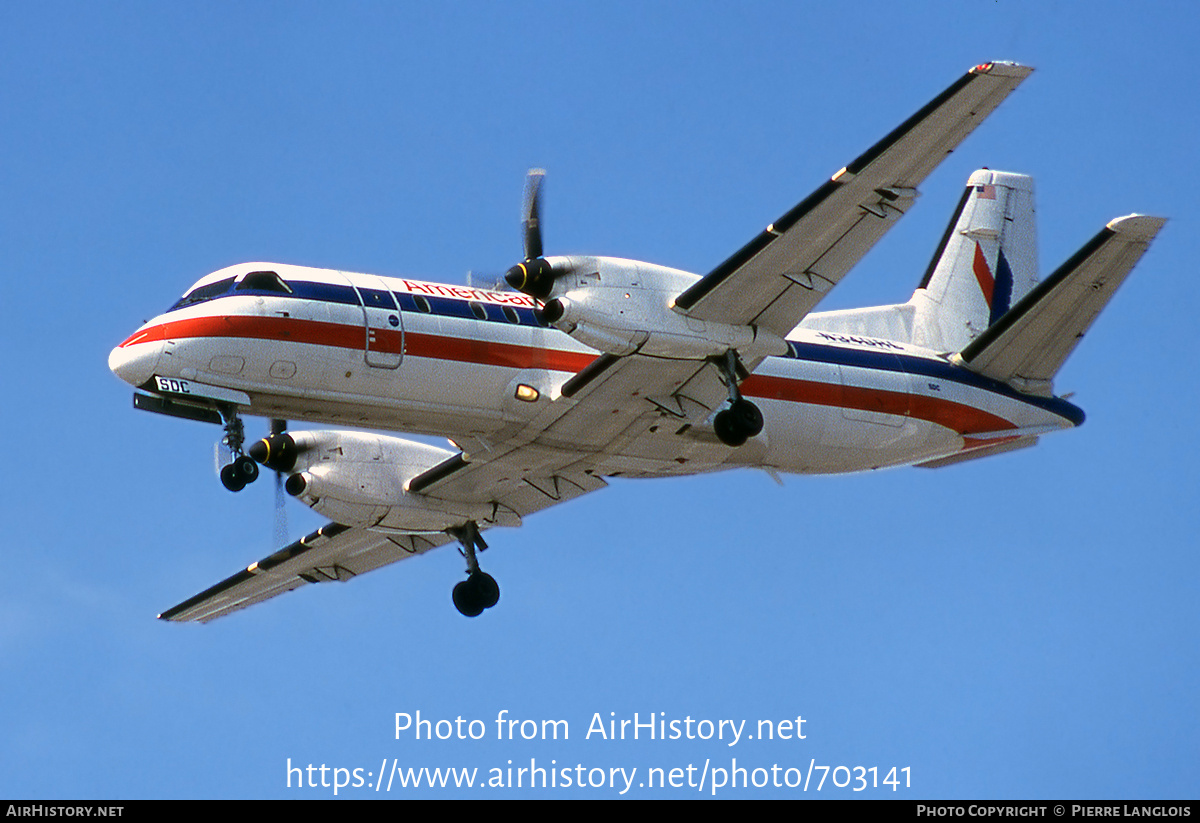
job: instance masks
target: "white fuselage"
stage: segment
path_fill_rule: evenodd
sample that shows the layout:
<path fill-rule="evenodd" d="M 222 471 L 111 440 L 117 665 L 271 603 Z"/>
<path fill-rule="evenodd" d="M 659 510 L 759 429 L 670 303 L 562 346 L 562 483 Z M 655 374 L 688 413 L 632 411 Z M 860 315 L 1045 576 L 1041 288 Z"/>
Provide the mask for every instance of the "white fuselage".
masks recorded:
<path fill-rule="evenodd" d="M 109 366 L 125 380 L 154 392 L 189 392 L 233 403 L 245 414 L 445 436 L 460 444 L 487 441 L 530 419 L 558 397 L 563 383 L 598 357 L 598 352 L 535 318 L 536 302 L 525 294 L 277 264 L 242 264 L 207 275 L 173 308 L 145 324 L 111 353 Z M 763 433 L 738 449 L 720 444 L 703 425 L 695 426 L 670 449 L 633 442 L 603 458 L 602 472 L 630 476 L 675 475 L 750 465 L 797 473 L 845 472 L 932 460 L 970 448 L 1079 425 L 1083 412 L 1063 400 L 1026 395 L 952 364 L 938 353 L 901 342 L 821 331 L 801 326 L 787 337 L 787 355 L 767 357 L 740 387 L 761 409 L 765 422 Z M 519 399 L 516 387 L 535 388 L 537 399 Z M 275 273 L 287 287 L 274 287 L 267 273 Z"/>

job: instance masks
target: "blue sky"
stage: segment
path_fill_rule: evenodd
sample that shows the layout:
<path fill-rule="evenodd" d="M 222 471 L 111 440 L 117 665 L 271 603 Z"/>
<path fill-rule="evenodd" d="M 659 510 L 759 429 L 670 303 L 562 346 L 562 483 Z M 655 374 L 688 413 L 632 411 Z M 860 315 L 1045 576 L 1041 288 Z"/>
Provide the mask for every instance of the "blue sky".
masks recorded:
<path fill-rule="evenodd" d="M 726 789 L 717 796 L 1195 798 L 1198 745 L 1197 495 L 1195 234 L 1197 13 L 1188 3 L 1043 4 L 1005 3 L 857 4 L 855 12 L 804 4 L 7 3 L 0 10 L 0 239 L 8 400 L 0 410 L 8 434 L 0 637 L 0 795 L 73 798 L 332 797 L 332 788 L 287 788 L 287 763 L 379 771 L 379 765 L 473 768 L 638 768 L 630 796 L 691 797 L 696 788 L 639 788 L 648 768 L 877 767 L 910 767 L 912 788 Z M 1059 377 L 1089 421 L 1030 450 L 940 471 L 905 469 L 845 477 L 787 477 L 782 488 L 758 471 L 665 481 L 626 481 L 490 536 L 485 566 L 502 584 L 500 606 L 475 621 L 460 617 L 449 601 L 462 561 L 449 549 L 338 586 L 301 591 L 204 627 L 161 624 L 153 616 L 273 549 L 270 483 L 231 496 L 213 475 L 214 428 L 140 413 L 105 364 L 108 350 L 207 272 L 239 261 L 266 260 L 450 281 L 496 276 L 520 257 L 519 208 L 525 170 L 546 167 L 545 236 L 548 253 L 607 253 L 705 272 L 973 65 L 990 59 L 1016 59 L 1038 70 L 929 180 L 915 209 L 840 286 L 822 308 L 899 302 L 915 287 L 969 173 L 982 165 L 1036 176 L 1042 268 L 1047 273 L 1113 217 L 1137 211 L 1172 220 Z M 804 721 L 805 740 L 585 740 L 592 716 L 630 718 Z M 394 739 L 397 711 L 486 722 L 484 741 Z M 495 716 L 504 709 L 510 718 L 569 721 L 568 741 L 495 741 Z M 517 789 L 347 791 L 338 796 L 518 797 Z M 608 786 L 535 791 L 553 797 L 617 797 Z M 320 521 L 300 506 L 289 512 L 294 537 Z"/>

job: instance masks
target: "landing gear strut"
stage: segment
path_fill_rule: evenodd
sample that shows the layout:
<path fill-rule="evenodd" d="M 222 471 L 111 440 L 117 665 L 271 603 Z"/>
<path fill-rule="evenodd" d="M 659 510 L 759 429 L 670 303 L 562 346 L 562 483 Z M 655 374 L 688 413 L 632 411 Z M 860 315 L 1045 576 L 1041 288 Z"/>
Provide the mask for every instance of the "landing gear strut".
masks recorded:
<path fill-rule="evenodd" d="M 243 423 L 237 413 L 236 408 L 221 409 L 221 413 L 225 421 L 225 435 L 222 442 L 231 452 L 233 460 L 219 471 L 221 482 L 229 491 L 236 492 L 241 490 L 248 484 L 257 479 L 259 473 L 258 464 L 243 452 L 245 436 Z"/>
<path fill-rule="evenodd" d="M 729 407 L 717 413 L 713 423 L 716 434 L 721 441 L 730 447 L 738 447 L 761 432 L 764 424 L 761 412 L 756 405 L 742 396 L 738 385 L 737 371 L 740 366 L 736 352 L 730 348 L 723 358 L 715 360 L 729 393 Z"/>
<path fill-rule="evenodd" d="M 476 521 L 469 521 L 462 526 L 447 531 L 463 545 L 461 551 L 467 561 L 468 578 L 455 585 L 452 594 L 453 603 L 462 615 L 469 617 L 477 616 L 487 609 L 495 606 L 499 599 L 499 587 L 494 578 L 480 569 L 476 557 L 476 549 L 483 552 L 488 546 L 480 535 Z"/>

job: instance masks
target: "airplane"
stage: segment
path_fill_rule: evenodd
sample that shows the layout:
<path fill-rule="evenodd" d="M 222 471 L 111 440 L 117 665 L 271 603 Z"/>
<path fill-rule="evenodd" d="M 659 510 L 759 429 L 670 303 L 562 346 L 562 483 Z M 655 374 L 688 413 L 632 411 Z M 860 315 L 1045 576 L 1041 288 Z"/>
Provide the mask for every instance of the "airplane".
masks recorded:
<path fill-rule="evenodd" d="M 1053 390 L 1056 373 L 1166 221 L 1136 214 L 1114 219 L 1046 279 L 1038 279 L 1033 182 L 1026 175 L 985 169 L 973 173 L 920 283 L 907 303 L 816 313 L 818 303 L 914 203 L 919 183 L 1033 71 L 1025 65 L 999 61 L 977 65 L 704 276 L 611 256 L 545 255 L 540 221 L 543 171 L 529 173 L 524 208 L 524 258 L 504 275 L 509 287 L 483 288 L 263 262 L 232 265 L 203 277 L 165 312 L 144 324 L 109 354 L 110 370 L 135 387 L 135 408 L 222 426 L 229 459 L 219 476 L 235 492 L 257 479 L 260 465 L 280 474 L 287 492 L 331 522 L 159 615 L 163 620 L 207 622 L 307 584 L 341 581 L 455 541 L 466 562 L 466 577 L 453 587 L 452 601 L 471 618 L 498 604 L 500 586 L 478 565 L 486 528 L 517 525 L 534 512 L 602 488 L 614 477 L 669 477 L 745 467 L 800 474 L 853 472 L 900 465 L 941 467 L 1033 446 L 1045 434 L 1079 426 L 1085 413 Z M 272 419 L 271 434 L 247 447 L 242 415 Z M 453 448 L 441 448 L 381 432 L 444 436 Z M 289 431 L 284 420 L 356 428 Z"/>

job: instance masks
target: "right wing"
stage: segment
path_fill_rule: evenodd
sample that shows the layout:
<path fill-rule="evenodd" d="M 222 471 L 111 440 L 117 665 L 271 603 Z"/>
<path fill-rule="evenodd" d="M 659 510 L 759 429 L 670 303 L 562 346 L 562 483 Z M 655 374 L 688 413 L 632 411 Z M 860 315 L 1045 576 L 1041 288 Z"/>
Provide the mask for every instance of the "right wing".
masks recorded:
<path fill-rule="evenodd" d="M 460 444 L 466 450 L 410 480 L 408 490 L 434 499 L 489 504 L 500 509 L 492 525 L 515 525 L 527 514 L 605 486 L 604 476 L 663 475 L 665 465 L 677 465 L 693 472 L 698 465 L 722 462 L 729 450 L 684 434 L 719 407 L 728 395 L 717 368 L 707 361 L 664 359 L 634 354 L 621 357 L 601 355 L 563 385 L 561 395 L 546 405 L 538 416 L 491 442 L 479 438 Z"/>
<path fill-rule="evenodd" d="M 679 429 L 705 419 L 725 399 L 726 391 L 714 365 L 702 361 L 666 360 L 635 355 L 610 359 L 603 355 L 566 383 L 568 392 L 548 403 L 538 416 L 491 443 L 473 439 L 471 455 L 458 454 L 409 480 L 408 490 L 436 500 L 489 504 L 491 515 L 477 523 L 479 528 L 519 525 L 525 516 L 608 485 L 603 476 L 660 473 L 664 461 L 691 467 L 728 452 L 696 439 L 678 436 Z M 443 531 L 401 536 L 331 523 L 158 615 L 163 620 L 207 622 L 311 583 L 341 581 L 430 550 L 455 540 Z"/>
<path fill-rule="evenodd" d="M 159 615 L 162 620 L 207 622 L 310 583 L 348 580 L 357 575 L 430 550 L 451 541 L 451 537 L 442 533 L 397 536 L 377 533 L 330 523 Z"/>
<path fill-rule="evenodd" d="M 549 403 L 538 417 L 493 443 L 475 441 L 472 455 L 458 454 L 410 480 L 408 490 L 438 500 L 490 504 L 491 516 L 477 524 L 481 530 L 497 525 L 516 526 L 527 515 L 608 485 L 602 476 L 616 474 L 637 475 L 641 465 L 659 472 L 663 460 L 687 462 L 713 450 L 702 442 L 675 435 L 680 426 L 692 424 L 708 416 L 725 399 L 725 389 L 713 365 L 700 361 L 664 360 L 634 355 L 610 359 L 602 356 L 568 383 L 569 392 Z M 455 540 L 444 532 L 400 536 L 331 523 L 158 615 L 163 620 L 207 622 L 311 583 L 346 581 L 358 575 L 430 550 Z"/>
<path fill-rule="evenodd" d="M 757 325 L 783 336 L 790 332 L 908 209 L 915 200 L 917 186 L 1033 69 L 1004 61 L 977 66 L 811 194 L 675 300 L 675 308 L 691 317 L 735 325 Z"/>

